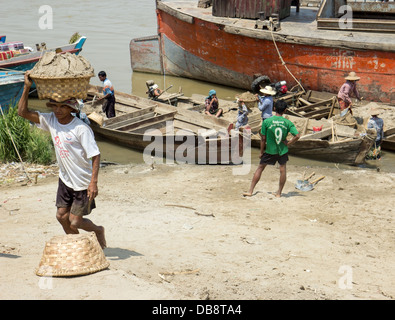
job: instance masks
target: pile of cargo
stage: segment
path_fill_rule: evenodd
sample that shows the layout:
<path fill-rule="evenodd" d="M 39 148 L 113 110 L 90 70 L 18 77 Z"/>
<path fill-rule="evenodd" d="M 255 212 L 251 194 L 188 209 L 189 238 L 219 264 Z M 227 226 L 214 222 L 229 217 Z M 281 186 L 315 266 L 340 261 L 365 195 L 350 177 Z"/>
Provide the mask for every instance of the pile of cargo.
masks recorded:
<path fill-rule="evenodd" d="M 26 54 L 30 52 L 28 48 L 25 48 L 23 42 L 7 42 L 3 43 L 0 43 L 0 61 L 6 60 L 23 54 Z"/>

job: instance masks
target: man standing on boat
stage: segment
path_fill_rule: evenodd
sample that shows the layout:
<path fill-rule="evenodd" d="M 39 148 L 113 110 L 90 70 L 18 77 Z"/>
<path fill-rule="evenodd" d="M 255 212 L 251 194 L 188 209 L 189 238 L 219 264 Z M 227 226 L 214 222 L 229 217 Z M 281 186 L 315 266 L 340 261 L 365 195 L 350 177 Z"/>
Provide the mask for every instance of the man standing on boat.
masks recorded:
<path fill-rule="evenodd" d="M 110 80 L 108 79 L 105 71 L 100 71 L 98 74 L 99 79 L 103 82 L 103 92 L 104 96 L 103 97 L 98 99 L 97 101 L 105 100 L 104 104 L 103 105 L 103 113 L 104 111 L 108 119 L 109 118 L 115 117 L 115 101 L 114 88 Z"/>
<path fill-rule="evenodd" d="M 54 146 L 59 169 L 59 177 L 56 204 L 57 210 L 56 215 L 57 219 L 62 226 L 66 234 L 78 234 L 80 229 L 95 233 L 102 248 L 106 247 L 104 228 L 96 225 L 90 220 L 85 218 L 95 207 L 95 198 L 98 193 L 98 175 L 100 164 L 100 152 L 95 140 L 92 129 L 80 119 L 71 114 L 78 111 L 78 102 L 74 99 L 58 102 L 50 100 L 46 106 L 53 109 L 51 113 L 45 113 L 29 110 L 28 105 L 28 96 L 32 83 L 29 70 L 25 74 L 25 81 L 24 90 L 18 106 L 18 115 L 36 124 L 38 128 L 50 132 Z"/>
<path fill-rule="evenodd" d="M 257 95 L 259 94 L 256 95 L 258 102 L 258 109 L 261 111 L 262 115 L 262 119 L 263 121 L 271 117 L 273 114 L 272 115 L 273 109 L 273 97 L 276 93 L 274 89 L 270 86 L 266 86 L 265 88 L 259 90 L 263 94 L 263 96 Z"/>
<path fill-rule="evenodd" d="M 341 111 L 345 110 L 345 109 L 349 108 L 351 114 L 352 114 L 352 110 L 351 109 L 352 105 L 351 94 L 354 94 L 359 101 L 361 101 L 362 100 L 356 86 L 358 80 L 361 78 L 357 76 L 355 72 L 350 72 L 348 76 L 346 77 L 345 78 L 346 82 L 342 85 L 338 93 L 338 99 Z"/>
<path fill-rule="evenodd" d="M 253 190 L 260 179 L 263 171 L 267 165 L 275 165 L 278 161 L 280 170 L 279 187 L 275 195 L 277 197 L 281 197 L 281 194 L 286 181 L 286 164 L 288 160 L 288 146 L 296 142 L 300 137 L 300 136 L 294 124 L 289 120 L 283 117 L 283 115 L 287 107 L 286 101 L 278 100 L 275 104 L 275 108 L 276 114 L 273 116 L 263 121 L 260 134 L 261 138 L 261 144 L 260 163 L 254 174 L 250 187 L 248 192 L 242 194 L 249 197 L 253 195 Z M 288 132 L 294 136 L 291 140 L 287 141 Z"/>

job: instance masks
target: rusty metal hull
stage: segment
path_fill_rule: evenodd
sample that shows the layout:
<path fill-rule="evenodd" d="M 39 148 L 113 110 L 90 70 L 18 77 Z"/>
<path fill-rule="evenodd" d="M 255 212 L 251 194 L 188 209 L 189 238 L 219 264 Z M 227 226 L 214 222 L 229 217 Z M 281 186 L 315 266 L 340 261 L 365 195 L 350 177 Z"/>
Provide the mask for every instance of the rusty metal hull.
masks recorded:
<path fill-rule="evenodd" d="M 384 35 L 363 33 L 347 36 L 344 31 L 319 30 L 310 23 L 304 23 L 302 18 L 282 24 L 282 31 L 273 34 L 269 31 L 254 29 L 254 20 L 218 18 L 211 15 L 209 9 L 195 8 L 188 4 L 157 1 L 158 30 L 158 43 L 160 54 L 155 58 L 161 67 L 151 71 L 207 81 L 249 90 L 255 74 L 267 74 L 273 81 L 286 80 L 290 86 L 296 83 L 292 75 L 299 79 L 306 89 L 336 93 L 344 81 L 344 77 L 351 71 L 355 71 L 361 78 L 358 84 L 358 90 L 365 99 L 395 104 L 395 43 L 392 35 Z M 137 47 L 131 46 L 132 61 Z M 139 63 L 136 62 L 133 70 L 139 71 Z M 290 72 L 283 66 L 282 59 Z M 311 11 L 305 11 L 311 16 Z"/>

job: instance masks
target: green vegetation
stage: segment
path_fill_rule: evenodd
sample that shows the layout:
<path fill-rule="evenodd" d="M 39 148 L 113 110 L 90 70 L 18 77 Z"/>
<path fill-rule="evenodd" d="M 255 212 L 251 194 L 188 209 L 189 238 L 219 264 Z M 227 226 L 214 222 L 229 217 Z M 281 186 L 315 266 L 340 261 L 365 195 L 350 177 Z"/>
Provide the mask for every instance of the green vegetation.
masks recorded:
<path fill-rule="evenodd" d="M 17 107 L 10 106 L 9 111 L 3 114 L 0 113 L 0 162 L 5 162 L 20 161 L 18 154 L 18 152 L 23 162 L 47 165 L 54 161 L 55 158 L 53 145 L 49 134 L 41 130 L 34 126 L 31 126 L 29 121 L 17 115 Z M 12 137 L 11 140 L 10 133 Z"/>
<path fill-rule="evenodd" d="M 69 41 L 69 44 L 72 44 L 76 42 L 81 36 L 78 32 L 75 32 L 71 37 Z"/>

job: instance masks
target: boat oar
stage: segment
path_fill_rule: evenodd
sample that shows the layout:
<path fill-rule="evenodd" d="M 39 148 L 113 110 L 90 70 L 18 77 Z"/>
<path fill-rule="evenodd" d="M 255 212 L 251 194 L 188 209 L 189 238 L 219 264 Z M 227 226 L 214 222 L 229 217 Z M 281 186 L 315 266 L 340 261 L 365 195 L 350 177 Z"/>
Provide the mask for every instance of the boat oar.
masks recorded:
<path fill-rule="evenodd" d="M 301 191 L 309 191 L 313 190 L 315 185 L 320 181 L 325 178 L 325 176 L 321 176 L 321 177 L 315 180 L 308 184 L 304 185 L 295 185 L 295 187 Z"/>
<path fill-rule="evenodd" d="M 167 89 L 163 90 L 159 95 L 154 98 L 154 99 L 158 99 L 161 95 L 174 86 L 172 85 L 170 85 Z"/>

